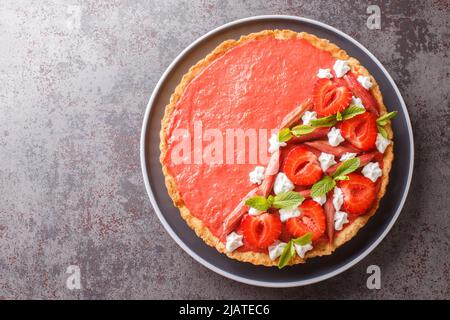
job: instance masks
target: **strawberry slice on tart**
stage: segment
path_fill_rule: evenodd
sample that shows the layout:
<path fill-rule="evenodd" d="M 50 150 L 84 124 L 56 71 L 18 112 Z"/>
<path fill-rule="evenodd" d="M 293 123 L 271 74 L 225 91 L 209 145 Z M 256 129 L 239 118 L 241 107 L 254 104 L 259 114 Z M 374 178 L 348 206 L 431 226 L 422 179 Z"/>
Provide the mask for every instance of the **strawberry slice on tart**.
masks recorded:
<path fill-rule="evenodd" d="M 344 201 L 343 203 L 344 211 L 350 214 L 356 215 L 360 215 L 365 213 L 369 208 L 371 208 L 375 200 L 376 200 L 377 188 L 376 184 L 369 179 L 360 174 L 356 173 L 352 173 L 348 175 L 349 180 L 338 181 L 338 187 L 342 190 L 343 194 Z"/>
<path fill-rule="evenodd" d="M 286 222 L 286 228 L 289 234 L 296 238 L 302 236 L 307 233 L 312 233 L 312 240 L 314 241 L 320 238 L 325 232 L 326 227 L 325 216 L 322 206 L 315 201 L 311 200 L 305 200 L 299 207 L 301 214 L 300 216 L 288 219 Z"/>
<path fill-rule="evenodd" d="M 274 241 L 278 239 L 281 233 L 281 229 L 282 225 L 278 214 L 264 213 L 257 216 L 245 215 L 241 223 L 241 227 L 244 238 L 247 243 L 251 246 L 260 249 L 264 249 L 274 243 Z"/>
<path fill-rule="evenodd" d="M 309 186 L 320 180 L 322 174 L 322 170 L 319 162 L 316 155 L 303 146 L 299 146 L 292 149 L 287 155 L 284 161 L 283 167 L 283 171 L 292 182 L 297 185 L 304 186 Z"/>
<path fill-rule="evenodd" d="M 373 113 L 369 112 L 365 112 L 352 118 L 344 121 L 340 124 L 340 128 L 342 136 L 349 142 L 354 146 L 359 149 L 364 151 L 368 151 L 374 149 L 377 137 L 378 131 L 376 123 L 376 117 Z"/>
<path fill-rule="evenodd" d="M 352 98 L 352 94 L 350 90 L 345 86 L 337 86 L 329 79 L 323 78 L 325 79 L 319 79 L 314 85 L 313 89 L 313 93 L 314 111 L 320 116 L 327 116 L 335 114 L 338 112 L 342 112 L 349 104 Z"/>

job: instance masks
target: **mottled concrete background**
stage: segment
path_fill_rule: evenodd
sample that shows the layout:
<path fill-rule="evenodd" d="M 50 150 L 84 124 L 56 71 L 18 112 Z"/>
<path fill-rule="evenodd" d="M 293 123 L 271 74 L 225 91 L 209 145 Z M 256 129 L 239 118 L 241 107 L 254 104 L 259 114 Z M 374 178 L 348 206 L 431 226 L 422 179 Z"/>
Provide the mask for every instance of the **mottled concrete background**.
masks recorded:
<path fill-rule="evenodd" d="M 324 1 L 158 1 L 30 1 L 2 0 L 0 6 L 0 298 L 88 298 L 212 298 L 216 299 L 237 298 L 450 298 L 449 252 L 450 246 L 450 209 L 449 12 L 449 1 L 369 1 L 330 2 Z M 228 280 L 204 268 L 182 251 L 165 231 L 153 212 L 142 182 L 139 159 L 139 138 L 142 119 L 149 96 L 162 73 L 179 52 L 197 38 L 213 28 L 235 19 L 260 14 L 292 14 L 317 19 L 336 27 L 356 38 L 380 59 L 399 86 L 410 112 L 416 141 L 416 167 L 411 192 L 399 221 L 385 240 L 370 256 L 348 271 L 328 281 L 307 287 L 283 290 L 256 288 Z M 381 31 L 366 28 L 366 6 L 379 2 L 383 19 Z M 366 267 L 371 264 L 380 265 L 382 272 L 382 290 L 371 291 L 366 288 Z M 81 290 L 66 289 L 66 268 L 72 263 L 81 267 Z"/>

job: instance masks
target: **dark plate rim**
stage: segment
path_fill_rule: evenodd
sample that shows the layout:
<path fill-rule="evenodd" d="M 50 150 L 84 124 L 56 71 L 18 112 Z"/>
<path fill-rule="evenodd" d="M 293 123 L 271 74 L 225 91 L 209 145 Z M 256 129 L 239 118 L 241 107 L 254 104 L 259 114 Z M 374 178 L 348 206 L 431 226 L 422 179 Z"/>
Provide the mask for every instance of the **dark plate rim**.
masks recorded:
<path fill-rule="evenodd" d="M 207 268 L 227 278 L 240 282 L 256 286 L 279 288 L 295 287 L 307 285 L 322 281 L 335 276 L 343 272 L 359 262 L 378 246 L 388 233 L 396 221 L 404 205 L 409 191 L 413 173 L 414 161 L 414 142 L 411 123 L 406 106 L 397 86 L 392 78 L 378 59 L 366 48 L 352 37 L 337 29 L 324 23 L 308 18 L 286 15 L 260 15 L 236 20 L 225 24 L 210 31 L 196 40 L 183 50 L 174 60 L 165 71 L 158 82 L 153 91 L 146 108 L 141 131 L 140 146 L 140 156 L 141 166 L 145 187 L 155 212 L 166 230 L 179 246 L 194 259 Z M 149 118 L 153 105 L 159 91 L 166 78 L 183 57 L 194 47 L 205 39 L 228 28 L 240 24 L 260 20 L 269 20 L 272 19 L 279 19 L 294 20 L 315 25 L 335 33 L 344 38 L 359 48 L 367 54 L 369 58 L 373 60 L 384 74 L 394 89 L 405 115 L 409 138 L 410 146 L 410 163 L 405 191 L 398 207 L 394 215 L 388 225 L 377 239 L 367 249 L 362 252 L 354 259 L 342 266 L 332 271 L 311 279 L 278 283 L 280 282 L 263 281 L 255 280 L 235 275 L 213 265 L 201 257 L 182 241 L 166 221 L 157 203 L 151 186 L 148 178 L 146 150 L 146 135 L 148 127 Z"/>

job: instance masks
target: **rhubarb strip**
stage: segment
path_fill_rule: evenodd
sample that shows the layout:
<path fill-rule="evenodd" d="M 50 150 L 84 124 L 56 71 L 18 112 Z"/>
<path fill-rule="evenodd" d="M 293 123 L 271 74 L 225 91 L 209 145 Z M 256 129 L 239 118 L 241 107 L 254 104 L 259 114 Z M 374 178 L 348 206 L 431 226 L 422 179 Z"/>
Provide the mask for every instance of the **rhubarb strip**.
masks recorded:
<path fill-rule="evenodd" d="M 333 203 L 333 193 L 329 192 L 327 196 L 327 199 L 324 206 L 325 216 L 326 216 L 327 234 L 329 241 L 329 243 L 332 243 L 334 239 L 334 223 L 335 209 Z"/>
<path fill-rule="evenodd" d="M 375 158 L 378 152 L 370 152 L 372 153 L 363 154 L 359 156 L 358 157 L 360 161 L 360 165 L 359 166 L 360 168 L 366 165 Z M 330 167 L 326 172 L 328 175 L 332 175 L 336 171 L 337 167 L 343 163 L 341 162 L 338 163 Z"/>
<path fill-rule="evenodd" d="M 365 89 L 357 80 L 353 74 L 347 74 L 343 77 L 347 83 L 348 86 L 353 93 L 353 95 L 361 99 L 362 102 L 364 106 L 367 110 L 372 112 L 378 116 L 379 114 L 379 107 L 377 102 L 371 94 L 369 90 Z"/>
<path fill-rule="evenodd" d="M 338 146 L 334 147 L 330 145 L 327 141 L 323 140 L 319 140 L 315 141 L 305 142 L 305 145 L 317 149 L 318 151 L 334 155 L 339 157 L 348 152 L 352 153 L 356 153 L 359 154 L 360 150 L 347 144 L 342 144 Z"/>

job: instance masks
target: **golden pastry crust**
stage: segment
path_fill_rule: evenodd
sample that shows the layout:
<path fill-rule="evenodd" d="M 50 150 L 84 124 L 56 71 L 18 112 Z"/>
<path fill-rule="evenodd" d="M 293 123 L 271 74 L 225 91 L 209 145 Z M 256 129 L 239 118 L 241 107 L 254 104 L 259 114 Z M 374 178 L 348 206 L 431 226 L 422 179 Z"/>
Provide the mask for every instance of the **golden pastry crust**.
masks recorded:
<path fill-rule="evenodd" d="M 362 75 L 369 76 L 373 85 L 370 90 L 380 107 L 380 114 L 385 114 L 387 110 L 383 102 L 382 95 L 376 81 L 362 65 L 359 61 L 351 57 L 342 49 L 325 39 L 321 39 L 305 32 L 298 33 L 290 30 L 265 30 L 260 32 L 243 36 L 238 40 L 228 40 L 222 43 L 203 59 L 198 62 L 186 73 L 172 95 L 169 103 L 166 107 L 164 116 L 161 123 L 160 140 L 160 160 L 165 178 L 166 186 L 175 206 L 179 208 L 180 214 L 186 222 L 204 242 L 233 259 L 258 265 L 271 266 L 277 266 L 278 260 L 272 261 L 266 253 L 248 252 L 226 252 L 224 244 L 205 226 L 201 220 L 193 216 L 185 205 L 176 185 L 175 179 L 169 172 L 164 162 L 168 150 L 166 134 L 172 114 L 187 85 L 205 68 L 232 48 L 245 42 L 266 37 L 272 37 L 279 39 L 302 38 L 321 50 L 328 51 L 335 59 L 347 60 L 353 72 Z M 375 213 L 379 205 L 380 200 L 386 192 L 386 188 L 389 181 L 389 174 L 393 158 L 393 146 L 391 143 L 385 151 L 383 161 L 383 174 L 380 189 L 373 207 L 369 212 L 359 217 L 341 231 L 335 238 L 333 243 L 319 243 L 311 251 L 307 252 L 304 259 L 297 256 L 290 261 L 290 265 L 304 263 L 306 259 L 330 254 L 337 248 L 353 238 Z M 390 123 L 386 128 L 389 138 L 394 138 Z"/>

